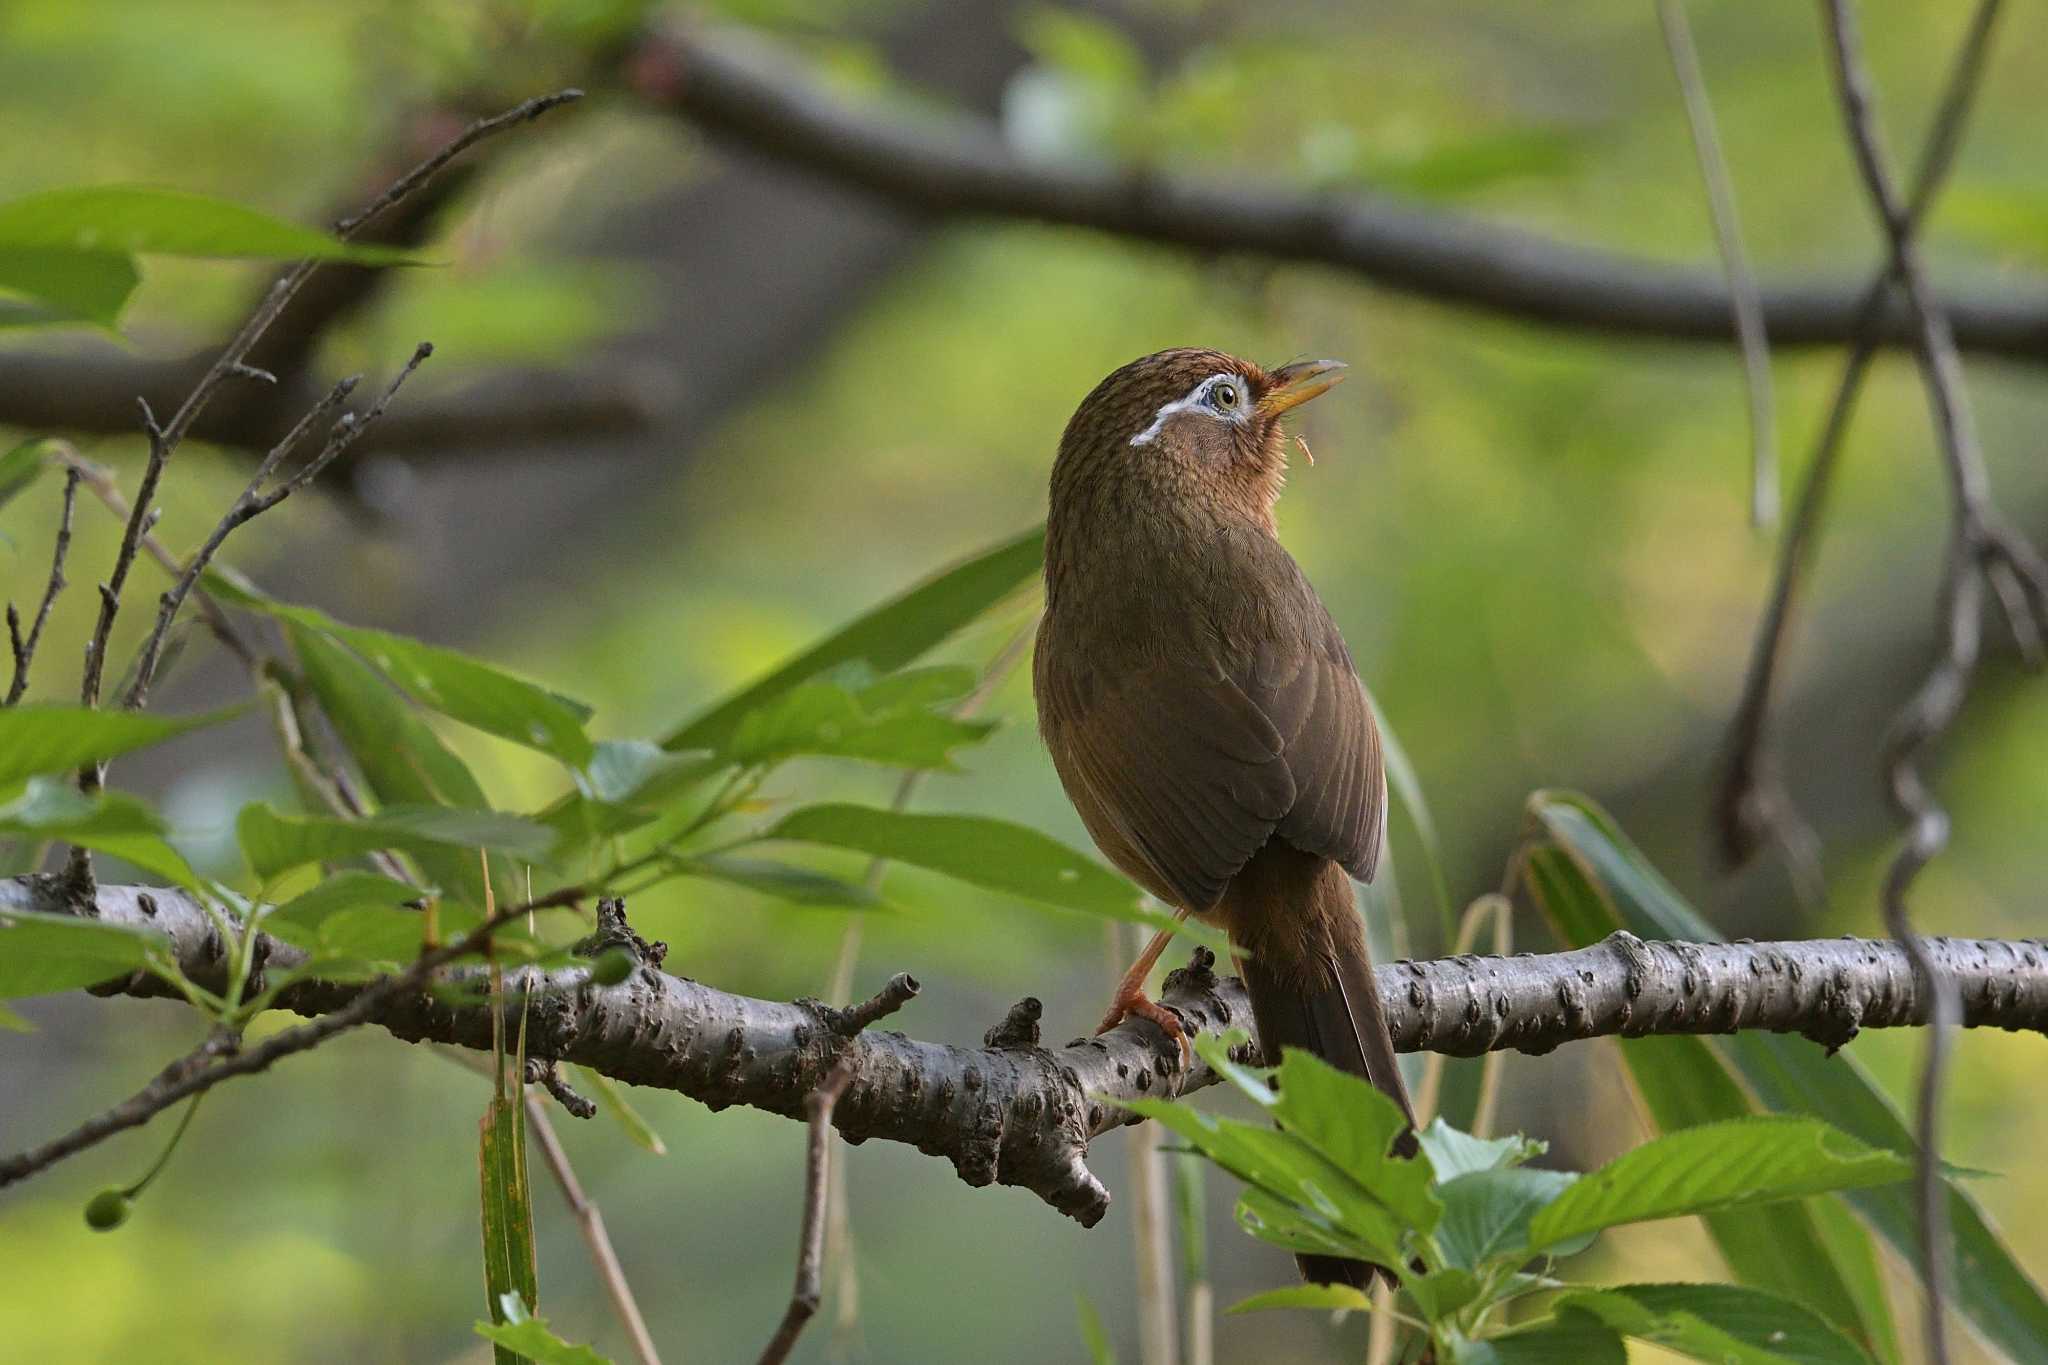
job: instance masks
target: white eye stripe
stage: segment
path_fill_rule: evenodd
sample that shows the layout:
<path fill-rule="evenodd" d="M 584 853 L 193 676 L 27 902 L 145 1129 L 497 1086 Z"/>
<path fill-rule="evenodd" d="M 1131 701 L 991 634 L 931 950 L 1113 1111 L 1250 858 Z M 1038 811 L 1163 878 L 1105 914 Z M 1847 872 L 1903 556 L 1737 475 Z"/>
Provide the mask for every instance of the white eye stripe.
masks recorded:
<path fill-rule="evenodd" d="M 1209 376 L 1193 387 L 1186 395 L 1162 406 L 1149 426 L 1129 440 L 1129 445 L 1135 447 L 1149 445 L 1156 439 L 1169 419 L 1180 412 L 1201 411 L 1220 420 L 1242 424 L 1246 405 L 1243 401 L 1242 380 L 1237 374 L 1225 372 Z M 1228 382 L 1239 390 L 1239 398 L 1235 407 L 1227 413 L 1217 411 L 1208 399 L 1217 384 Z"/>

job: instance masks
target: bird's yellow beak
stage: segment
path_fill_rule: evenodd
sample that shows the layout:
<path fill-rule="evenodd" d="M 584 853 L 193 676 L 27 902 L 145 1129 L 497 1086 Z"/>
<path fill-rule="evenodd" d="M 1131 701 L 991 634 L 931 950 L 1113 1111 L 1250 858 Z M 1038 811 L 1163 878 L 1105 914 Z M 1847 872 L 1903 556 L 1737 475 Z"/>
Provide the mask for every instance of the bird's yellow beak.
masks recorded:
<path fill-rule="evenodd" d="M 1269 373 L 1272 386 L 1259 401 L 1258 407 L 1262 416 L 1272 418 L 1320 396 L 1341 380 L 1347 367 L 1343 362 L 1326 359 L 1293 362 Z"/>

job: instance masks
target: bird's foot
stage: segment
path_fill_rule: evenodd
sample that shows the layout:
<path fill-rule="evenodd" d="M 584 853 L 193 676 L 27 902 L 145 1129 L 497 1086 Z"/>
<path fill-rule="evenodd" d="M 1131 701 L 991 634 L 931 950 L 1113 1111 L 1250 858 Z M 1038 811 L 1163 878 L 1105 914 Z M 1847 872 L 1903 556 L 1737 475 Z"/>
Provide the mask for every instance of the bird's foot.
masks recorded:
<path fill-rule="evenodd" d="M 1141 988 L 1119 989 L 1096 1033 L 1101 1034 L 1116 1027 L 1132 1016 L 1143 1018 L 1154 1024 L 1178 1045 L 1183 1066 L 1191 1065 L 1193 1058 L 1192 1042 L 1178 1016 L 1146 995 Z"/>

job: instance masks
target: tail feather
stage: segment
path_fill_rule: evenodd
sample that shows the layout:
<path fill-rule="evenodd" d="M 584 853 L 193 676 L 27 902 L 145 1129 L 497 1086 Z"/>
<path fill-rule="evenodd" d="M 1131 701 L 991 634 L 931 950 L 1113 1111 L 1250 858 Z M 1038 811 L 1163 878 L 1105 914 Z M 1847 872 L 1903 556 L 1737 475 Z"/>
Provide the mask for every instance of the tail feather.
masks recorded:
<path fill-rule="evenodd" d="M 1302 1048 L 1343 1071 L 1363 1078 L 1397 1103 L 1411 1125 L 1394 1148 L 1403 1157 L 1415 1154 L 1414 1113 L 1399 1067 L 1348 878 L 1338 865 L 1271 844 L 1242 871 L 1232 889 L 1230 923 L 1234 938 L 1251 953 L 1237 963 L 1247 988 L 1262 1052 L 1276 1062 L 1283 1048 Z M 1304 1255 L 1296 1257 L 1305 1280 L 1369 1287 L 1378 1267 L 1344 1258 Z"/>

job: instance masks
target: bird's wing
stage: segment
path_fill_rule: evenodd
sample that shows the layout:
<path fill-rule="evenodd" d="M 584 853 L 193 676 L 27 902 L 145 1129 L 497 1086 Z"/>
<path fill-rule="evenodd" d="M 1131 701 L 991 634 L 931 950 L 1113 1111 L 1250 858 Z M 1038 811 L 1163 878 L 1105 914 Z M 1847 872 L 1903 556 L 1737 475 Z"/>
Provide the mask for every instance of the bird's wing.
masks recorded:
<path fill-rule="evenodd" d="M 1191 664 L 1162 662 L 1126 672 L 1055 670 L 1042 677 L 1041 722 L 1068 788 L 1093 828 L 1104 823 L 1151 875 L 1181 905 L 1201 912 L 1214 906 L 1237 871 L 1275 834 L 1302 849 L 1331 859 L 1369 881 L 1379 858 L 1386 799 L 1379 738 L 1371 708 L 1340 635 L 1318 605 L 1304 638 L 1263 642 L 1240 667 L 1202 670 Z"/>

